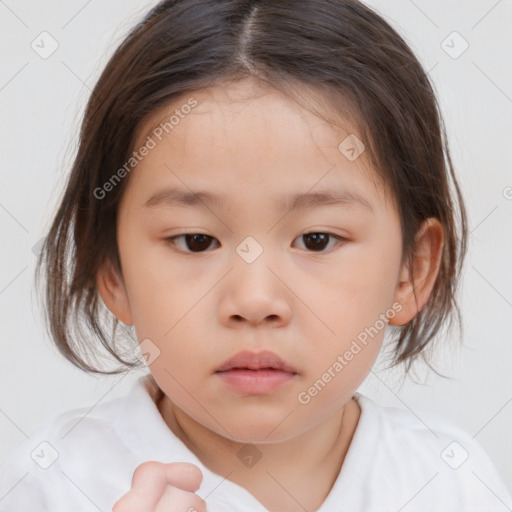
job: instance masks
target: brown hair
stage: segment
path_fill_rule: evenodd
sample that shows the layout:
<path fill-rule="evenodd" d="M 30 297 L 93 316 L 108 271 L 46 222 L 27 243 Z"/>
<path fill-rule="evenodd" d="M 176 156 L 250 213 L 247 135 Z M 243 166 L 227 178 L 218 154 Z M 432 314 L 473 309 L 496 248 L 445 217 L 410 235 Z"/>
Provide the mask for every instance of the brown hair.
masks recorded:
<path fill-rule="evenodd" d="M 117 318 L 106 308 L 96 287 L 96 274 L 107 261 L 122 276 L 116 236 L 116 214 L 128 178 L 122 180 L 100 201 L 94 193 L 130 158 L 139 128 L 147 116 L 180 96 L 201 90 L 221 81 L 253 76 L 289 93 L 291 83 L 318 91 L 334 113 L 342 113 L 347 104 L 351 105 L 371 162 L 391 193 L 400 213 L 403 244 L 402 261 L 411 261 L 415 234 L 424 219 L 436 216 L 444 228 L 444 247 L 438 276 L 427 305 L 407 324 L 397 328 L 394 364 L 407 362 L 407 371 L 419 354 L 425 361 L 424 350 L 456 312 L 460 328 L 462 324 L 455 296 L 466 248 L 467 229 L 466 212 L 451 161 L 439 106 L 427 74 L 401 36 L 372 9 L 355 0 L 166 0 L 159 3 L 130 32 L 108 62 L 91 95 L 83 118 L 77 154 L 60 204 L 37 261 L 36 285 L 43 265 L 45 270 L 45 310 L 48 329 L 60 352 L 77 367 L 90 372 L 113 374 L 141 365 L 137 358 L 127 359 L 116 344 Z M 89 362 L 99 355 L 93 334 L 123 367 L 108 372 Z"/>

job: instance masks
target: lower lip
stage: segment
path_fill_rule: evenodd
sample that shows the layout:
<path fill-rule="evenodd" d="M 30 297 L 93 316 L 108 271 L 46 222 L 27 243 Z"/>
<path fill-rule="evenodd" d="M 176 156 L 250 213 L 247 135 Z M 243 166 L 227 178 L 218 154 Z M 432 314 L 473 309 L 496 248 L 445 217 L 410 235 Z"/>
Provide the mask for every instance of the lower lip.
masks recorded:
<path fill-rule="evenodd" d="M 263 394 L 272 392 L 288 382 L 294 377 L 294 373 L 279 370 L 265 369 L 258 370 L 240 369 L 227 370 L 217 373 L 227 386 L 238 392 L 252 394 Z"/>

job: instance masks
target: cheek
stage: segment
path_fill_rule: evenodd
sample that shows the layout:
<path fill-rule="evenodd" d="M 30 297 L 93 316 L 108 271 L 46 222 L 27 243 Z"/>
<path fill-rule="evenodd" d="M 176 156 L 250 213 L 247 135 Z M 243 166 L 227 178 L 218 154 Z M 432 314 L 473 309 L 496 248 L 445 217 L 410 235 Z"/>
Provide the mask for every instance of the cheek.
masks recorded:
<path fill-rule="evenodd" d="M 123 271 L 135 328 L 139 342 L 146 339 L 151 340 L 158 348 L 160 355 L 151 366 L 152 373 L 155 369 L 163 372 L 165 367 L 173 374 L 184 371 L 199 358 L 198 344 L 203 347 L 199 353 L 209 361 L 214 344 L 204 338 L 204 324 L 197 322 L 197 318 L 207 319 L 208 315 L 206 309 L 208 302 L 203 299 L 205 292 L 211 285 L 211 278 L 200 279 L 196 272 L 189 276 L 182 268 L 172 264 L 172 260 L 161 247 L 156 244 L 133 243 L 124 247 Z M 188 340 L 196 340 L 196 346 L 192 345 Z"/>
<path fill-rule="evenodd" d="M 401 247 L 400 232 L 393 223 L 386 225 L 374 225 L 373 233 L 366 242 L 353 247 L 354 250 L 347 254 L 346 264 L 335 275 L 336 283 L 344 302 L 350 305 L 352 303 L 367 320 L 372 320 L 375 314 L 383 313 L 389 306 L 389 302 L 393 297 L 396 286 L 400 263 Z"/>
<path fill-rule="evenodd" d="M 166 259 L 162 248 L 155 243 L 133 236 L 120 241 L 120 249 L 124 279 L 134 323 L 139 335 L 139 339 L 149 337 L 161 338 L 177 321 L 178 315 L 183 315 L 183 310 L 186 305 L 187 288 L 180 284 L 178 272 Z"/>
<path fill-rule="evenodd" d="M 315 288 L 315 293 L 310 295 L 304 300 L 324 323 L 314 319 L 314 325 L 308 320 L 311 339 L 315 339 L 317 350 L 312 356 L 312 363 L 317 374 L 308 376 L 317 380 L 329 366 L 334 364 L 338 356 L 347 353 L 347 363 L 341 373 L 336 373 L 338 382 L 345 378 L 350 381 L 357 380 L 368 372 L 377 357 L 388 322 L 395 312 L 391 308 L 399 269 L 400 245 L 390 234 L 386 245 L 386 238 L 376 238 L 374 243 L 354 246 L 339 260 L 343 263 L 330 269 L 329 279 L 323 278 L 322 286 Z"/>
<path fill-rule="evenodd" d="M 391 305 L 396 285 L 396 276 L 398 271 L 397 260 L 398 256 L 394 254 L 365 250 L 345 254 L 340 260 L 340 264 L 329 268 L 329 275 L 324 277 L 320 284 L 317 277 L 315 285 L 311 287 L 309 293 L 303 295 L 306 303 L 311 304 L 311 308 L 326 324 L 325 332 L 327 340 L 330 335 L 348 337 L 355 336 L 360 330 L 373 324 L 378 319 L 380 314 L 384 314 Z"/>

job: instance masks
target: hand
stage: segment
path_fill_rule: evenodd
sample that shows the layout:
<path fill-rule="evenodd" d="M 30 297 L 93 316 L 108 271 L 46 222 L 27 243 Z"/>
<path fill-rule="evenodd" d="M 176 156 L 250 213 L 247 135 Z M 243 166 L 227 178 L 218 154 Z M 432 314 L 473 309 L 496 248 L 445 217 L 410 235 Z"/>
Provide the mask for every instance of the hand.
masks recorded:
<path fill-rule="evenodd" d="M 154 461 L 149 461 L 140 465 L 135 469 L 132 480 L 131 489 L 114 504 L 112 512 L 206 512 L 206 503 L 194 493 L 199 487 L 203 477 L 201 471 L 196 465 L 189 463 L 165 463 Z"/>

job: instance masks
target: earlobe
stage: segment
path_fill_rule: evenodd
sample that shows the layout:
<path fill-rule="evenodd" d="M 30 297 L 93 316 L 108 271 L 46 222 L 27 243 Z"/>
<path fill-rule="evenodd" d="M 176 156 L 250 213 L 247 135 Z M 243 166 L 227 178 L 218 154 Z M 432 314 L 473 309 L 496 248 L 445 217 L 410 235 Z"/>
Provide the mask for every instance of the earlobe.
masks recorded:
<path fill-rule="evenodd" d="M 415 237 L 415 251 L 411 262 L 404 262 L 400 278 L 395 293 L 395 302 L 402 304 L 402 310 L 388 323 L 392 325 L 403 325 L 412 320 L 428 301 L 434 287 L 440 266 L 444 239 L 444 232 L 441 224 L 437 218 L 428 218 L 421 225 Z"/>
<path fill-rule="evenodd" d="M 107 262 L 101 267 L 97 274 L 96 281 L 99 293 L 109 310 L 122 322 L 128 325 L 133 325 L 133 320 L 126 291 L 123 280 L 119 276 L 117 272 L 113 269 L 111 263 Z"/>

